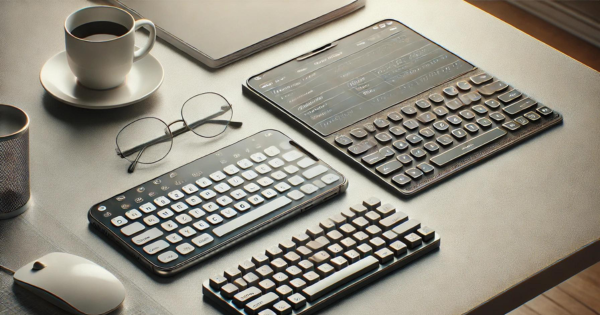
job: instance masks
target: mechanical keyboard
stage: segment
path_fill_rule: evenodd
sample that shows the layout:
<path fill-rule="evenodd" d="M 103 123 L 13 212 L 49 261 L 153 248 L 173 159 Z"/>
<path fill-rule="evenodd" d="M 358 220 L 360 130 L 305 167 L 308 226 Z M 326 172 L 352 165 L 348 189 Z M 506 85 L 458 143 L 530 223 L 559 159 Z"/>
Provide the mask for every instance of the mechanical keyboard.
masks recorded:
<path fill-rule="evenodd" d="M 137 257 L 142 264 L 161 275 L 169 275 L 180 271 L 208 256 L 282 219 L 306 210 L 344 191 L 348 185 L 346 179 L 328 165 L 315 157 L 279 131 L 265 130 L 126 191 L 91 207 L 88 213 L 89 222 Z"/>
<path fill-rule="evenodd" d="M 351 207 L 266 250 L 211 278 L 203 283 L 203 293 L 205 297 L 214 302 L 228 313 L 249 315 L 300 314 L 309 314 L 325 307 L 331 301 L 355 290 L 367 282 L 372 281 L 440 247 L 440 236 L 431 228 L 424 226 L 417 220 L 410 218 L 390 204 L 382 204 L 378 198 L 369 198 L 362 203 Z"/>

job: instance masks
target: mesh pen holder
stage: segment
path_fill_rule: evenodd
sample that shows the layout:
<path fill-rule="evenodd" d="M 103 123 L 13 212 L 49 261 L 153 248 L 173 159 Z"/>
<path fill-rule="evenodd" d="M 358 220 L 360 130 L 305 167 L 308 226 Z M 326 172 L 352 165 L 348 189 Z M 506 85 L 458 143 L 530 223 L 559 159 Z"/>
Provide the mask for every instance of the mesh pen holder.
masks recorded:
<path fill-rule="evenodd" d="M 30 202 L 29 147 L 29 118 L 27 114 L 19 108 L 8 105 L 0 104 L 0 219 L 6 219 L 14 217 L 22 213 L 27 210 Z"/>

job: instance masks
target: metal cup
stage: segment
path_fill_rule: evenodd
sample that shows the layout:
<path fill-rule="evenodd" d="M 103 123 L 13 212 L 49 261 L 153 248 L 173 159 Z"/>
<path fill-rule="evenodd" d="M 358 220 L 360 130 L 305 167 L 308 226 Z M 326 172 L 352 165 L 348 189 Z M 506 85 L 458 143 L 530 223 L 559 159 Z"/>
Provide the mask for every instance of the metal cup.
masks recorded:
<path fill-rule="evenodd" d="M 30 198 L 29 153 L 29 118 L 27 114 L 19 108 L 9 105 L 0 104 L 0 219 L 6 219 L 14 217 L 22 213 L 28 209 Z"/>

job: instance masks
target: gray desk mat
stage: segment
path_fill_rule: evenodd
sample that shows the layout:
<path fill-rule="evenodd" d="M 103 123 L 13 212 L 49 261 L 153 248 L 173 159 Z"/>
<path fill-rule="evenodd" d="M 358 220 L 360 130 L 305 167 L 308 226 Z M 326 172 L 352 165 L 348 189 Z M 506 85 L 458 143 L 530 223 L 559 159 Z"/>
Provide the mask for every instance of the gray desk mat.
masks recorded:
<path fill-rule="evenodd" d="M 168 314 L 167 310 L 145 293 L 118 270 L 118 266 L 113 266 L 97 254 L 79 238 L 73 234 L 59 222 L 41 209 L 38 208 L 14 219 L 0 221 L 0 265 L 16 270 L 27 263 L 51 252 L 66 252 L 87 258 L 110 271 L 123 283 L 126 289 L 126 298 L 121 307 L 111 314 Z M 66 313 L 13 282 L 12 276 L 0 270 L 0 315 L 17 314 L 42 314 L 49 315 Z M 9 250 L 22 247 L 24 250 Z"/>

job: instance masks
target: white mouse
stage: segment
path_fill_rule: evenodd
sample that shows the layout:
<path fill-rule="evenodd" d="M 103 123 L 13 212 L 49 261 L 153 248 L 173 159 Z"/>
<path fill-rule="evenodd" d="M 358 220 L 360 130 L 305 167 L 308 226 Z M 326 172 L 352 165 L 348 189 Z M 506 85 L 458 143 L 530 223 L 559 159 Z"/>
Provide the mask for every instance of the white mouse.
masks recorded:
<path fill-rule="evenodd" d="M 118 308 L 125 299 L 125 289 L 123 285 L 115 276 L 105 269 L 91 261 L 71 254 L 57 252 L 46 255 L 20 268 L 14 275 L 15 282 L 53 304 L 69 312 L 76 314 L 106 314 Z"/>

